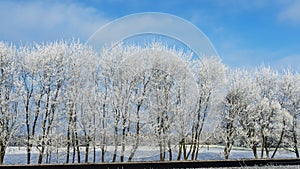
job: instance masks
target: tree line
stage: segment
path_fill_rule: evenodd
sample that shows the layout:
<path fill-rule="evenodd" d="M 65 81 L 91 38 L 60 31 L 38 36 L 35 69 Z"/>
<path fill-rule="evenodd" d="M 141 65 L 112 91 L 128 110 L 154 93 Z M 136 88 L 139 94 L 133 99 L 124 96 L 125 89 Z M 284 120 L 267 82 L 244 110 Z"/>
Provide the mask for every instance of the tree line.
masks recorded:
<path fill-rule="evenodd" d="M 287 70 L 282 72 L 278 72 L 267 67 L 258 68 L 254 70 L 234 70 L 225 66 L 217 56 L 195 58 L 192 52 L 180 50 L 155 42 L 147 46 L 127 45 L 120 43 L 116 45 L 104 48 L 101 52 L 97 52 L 90 47 L 77 41 L 58 41 L 46 43 L 25 45 L 17 47 L 0 41 L 0 153 L 0 163 L 3 163 L 7 147 L 13 142 L 26 147 L 27 157 L 26 161 L 30 165 L 33 149 L 37 149 L 39 154 L 36 164 L 51 163 L 51 156 L 61 150 L 65 152 L 64 163 L 84 162 L 127 161 L 132 161 L 140 146 L 147 146 L 159 149 L 159 160 L 194 160 L 199 159 L 199 150 L 204 143 L 218 143 L 224 146 L 224 157 L 228 160 L 232 146 L 239 146 L 251 148 L 255 158 L 274 157 L 279 148 L 290 148 L 299 157 L 298 147 L 299 119 L 300 79 L 298 74 Z M 108 147 L 112 148 L 112 156 L 107 155 Z M 215 125 L 209 125 L 213 120 Z M 101 161 L 96 161 L 98 155 Z M 97 154 L 100 148 L 101 154 Z"/>

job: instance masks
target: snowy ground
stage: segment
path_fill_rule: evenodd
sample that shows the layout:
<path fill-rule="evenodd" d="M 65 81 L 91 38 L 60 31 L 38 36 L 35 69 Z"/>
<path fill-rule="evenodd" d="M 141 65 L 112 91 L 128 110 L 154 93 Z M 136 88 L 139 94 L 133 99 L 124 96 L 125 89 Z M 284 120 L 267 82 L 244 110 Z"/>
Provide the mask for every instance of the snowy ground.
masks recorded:
<path fill-rule="evenodd" d="M 26 151 L 25 147 L 8 147 L 6 155 L 4 159 L 4 164 L 26 164 Z M 204 146 L 200 151 L 199 156 L 199 160 L 224 160 L 223 152 L 223 148 L 219 146 L 209 146 L 211 147 Z M 134 161 L 150 161 L 159 160 L 159 149 L 153 149 L 149 147 L 145 146 L 140 146 L 134 157 Z M 247 149 L 236 148 L 231 152 L 230 159 L 234 159 L 253 158 L 253 155 L 251 151 Z M 64 163 L 66 158 L 64 149 L 60 149 L 57 155 L 55 152 L 51 156 L 51 163 Z M 296 156 L 292 152 L 284 150 L 279 150 L 277 153 L 276 158 L 293 158 Z M 36 165 L 38 156 L 38 150 L 34 149 L 32 153 L 32 158 L 31 163 Z M 113 147 L 107 147 L 106 157 L 108 163 L 112 157 L 113 151 Z M 101 155 L 101 151 L 97 149 L 97 155 L 96 162 L 100 162 Z M 81 160 L 84 161 L 84 148 L 82 148 Z M 90 151 L 89 161 L 92 162 L 93 160 L 93 155 Z M 129 157 L 130 150 L 127 150 L 125 156 L 125 157 Z M 175 150 L 173 154 L 174 159 L 178 156 Z M 69 158 L 72 160 L 72 157 Z"/>
<path fill-rule="evenodd" d="M 267 166 L 259 167 L 255 166 L 253 167 L 243 167 L 243 169 L 300 169 L 300 166 Z M 237 169 L 242 167 L 233 167 L 231 168 L 217 168 L 220 169 Z"/>

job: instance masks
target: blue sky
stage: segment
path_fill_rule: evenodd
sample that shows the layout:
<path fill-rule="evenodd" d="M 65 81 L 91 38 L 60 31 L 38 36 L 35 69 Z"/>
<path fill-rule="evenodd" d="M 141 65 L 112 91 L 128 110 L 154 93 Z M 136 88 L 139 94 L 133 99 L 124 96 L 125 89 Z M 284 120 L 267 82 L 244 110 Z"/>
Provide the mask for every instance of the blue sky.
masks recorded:
<path fill-rule="evenodd" d="M 294 69 L 300 70 L 300 0 L 125 0 L 92 0 L 88 1 L 70 0 L 61 1 L 57 0 L 0 0 L 0 18 L 1 22 L 0 31 L 0 40 L 8 42 L 20 43 L 41 42 L 50 41 L 60 39 L 80 38 L 84 42 L 99 28 L 105 24 L 118 18 L 130 14 L 142 12 L 160 12 L 172 14 L 178 16 L 191 22 L 204 32 L 212 42 L 220 55 L 224 63 L 232 67 L 254 67 L 262 64 L 269 65 L 276 68 L 289 65 Z"/>

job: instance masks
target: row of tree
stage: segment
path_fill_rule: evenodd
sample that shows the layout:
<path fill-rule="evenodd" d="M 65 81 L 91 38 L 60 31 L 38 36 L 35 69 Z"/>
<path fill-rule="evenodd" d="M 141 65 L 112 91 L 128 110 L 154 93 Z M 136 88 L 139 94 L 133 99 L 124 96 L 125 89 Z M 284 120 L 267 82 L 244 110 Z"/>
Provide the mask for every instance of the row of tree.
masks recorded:
<path fill-rule="evenodd" d="M 288 148 L 295 153 L 296 157 L 299 158 L 298 142 L 299 136 L 300 96 L 300 75 L 287 70 L 280 73 L 269 68 L 264 67 L 253 71 L 245 71 L 237 70 L 229 72 L 228 80 L 226 84 L 226 94 L 220 106 L 220 127 L 224 133 L 223 138 L 225 145 L 224 155 L 226 159 L 228 158 L 233 145 L 245 146 L 252 149 L 255 158 L 267 156 L 265 158 L 274 158 L 278 148 Z M 260 155 L 258 152 L 258 148 L 260 148 Z"/>
<path fill-rule="evenodd" d="M 271 157 L 274 157 L 278 148 L 292 148 L 299 158 L 297 146 L 299 113 L 300 78 L 297 74 L 289 72 L 279 73 L 265 67 L 255 71 L 228 70 L 218 57 L 207 57 L 195 58 L 192 52 L 186 52 L 165 46 L 160 43 L 153 43 L 144 47 L 120 44 L 105 48 L 99 54 L 91 48 L 76 41 L 60 41 L 51 43 L 30 45 L 17 47 L 0 42 L 0 146 L 1 150 L 0 163 L 3 163 L 7 147 L 15 141 L 17 145 L 26 147 L 28 165 L 32 160 L 32 149 L 37 149 L 39 153 L 37 163 L 51 163 L 51 154 L 64 150 L 65 163 L 76 162 L 89 162 L 90 156 L 96 163 L 97 151 L 101 150 L 101 161 L 132 161 L 140 146 L 147 146 L 159 149 L 159 160 L 195 160 L 199 158 L 199 152 L 201 145 L 210 140 L 215 143 L 219 142 L 225 146 L 224 155 L 228 158 L 233 145 L 249 147 L 253 150 L 254 156 L 258 158 L 257 151 L 261 150 L 261 158 L 269 157 L 270 148 L 275 148 Z M 111 159 L 107 152 L 107 147 L 113 148 Z M 217 127 L 210 125 L 212 120 L 217 121 Z M 203 137 L 203 133 L 210 133 L 210 137 Z M 84 146 L 85 151 L 81 152 Z"/>

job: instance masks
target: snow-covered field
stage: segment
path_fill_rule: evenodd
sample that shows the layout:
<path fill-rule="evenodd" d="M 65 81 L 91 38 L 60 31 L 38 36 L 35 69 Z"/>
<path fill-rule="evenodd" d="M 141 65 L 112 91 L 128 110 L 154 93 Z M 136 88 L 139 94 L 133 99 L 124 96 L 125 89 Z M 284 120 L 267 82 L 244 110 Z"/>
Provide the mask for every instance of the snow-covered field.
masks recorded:
<path fill-rule="evenodd" d="M 26 164 L 26 151 L 25 147 L 8 147 L 7 152 L 4 159 L 4 164 Z M 223 148 L 220 146 L 212 146 L 208 147 L 204 146 L 204 147 L 200 149 L 199 160 L 224 160 L 223 152 Z M 150 161 L 159 160 L 159 149 L 153 149 L 149 147 L 145 146 L 140 146 L 134 157 L 134 161 Z M 253 154 L 249 149 L 236 148 L 231 151 L 230 159 L 236 159 L 253 158 Z M 66 158 L 65 153 L 65 149 L 59 149 L 58 153 L 54 152 L 51 155 L 51 163 L 64 163 Z M 279 150 L 277 153 L 276 158 L 293 158 L 295 157 L 294 153 L 290 152 L 286 150 Z M 113 151 L 113 147 L 107 147 L 106 158 L 108 163 L 112 159 Z M 38 154 L 38 150 L 34 149 L 32 153 L 31 161 L 32 165 L 37 163 Z M 101 152 L 99 148 L 96 153 L 96 162 L 100 162 L 101 158 Z M 81 155 L 81 160 L 83 163 L 84 157 L 84 149 L 82 146 Z M 94 153 L 90 152 L 89 161 L 92 162 L 93 160 L 93 154 Z M 177 154 L 175 150 L 173 153 L 173 159 L 177 158 Z M 125 157 L 129 157 L 130 150 L 125 152 Z M 72 161 L 72 156 L 70 158 Z"/>
<path fill-rule="evenodd" d="M 251 167 L 243 167 L 243 169 L 300 169 L 300 166 L 253 166 Z M 217 168 L 220 169 L 237 169 L 242 167 L 233 167 L 231 168 Z"/>

